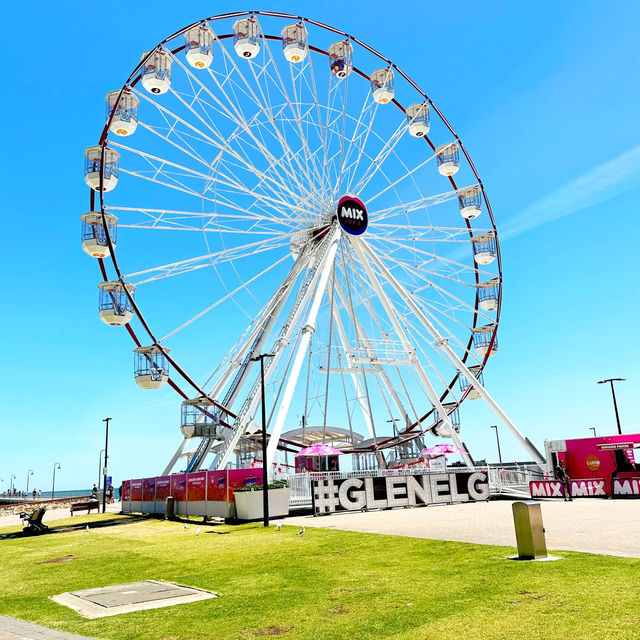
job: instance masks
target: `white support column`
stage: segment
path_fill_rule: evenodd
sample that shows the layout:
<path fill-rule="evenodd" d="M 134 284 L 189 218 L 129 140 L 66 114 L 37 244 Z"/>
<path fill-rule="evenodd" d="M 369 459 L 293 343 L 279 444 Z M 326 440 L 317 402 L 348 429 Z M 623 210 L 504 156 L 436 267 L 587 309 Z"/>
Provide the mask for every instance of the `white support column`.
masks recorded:
<path fill-rule="evenodd" d="M 169 462 L 166 466 L 162 474 L 163 475 L 169 475 L 175 464 L 179 458 L 183 451 L 188 440 L 188 438 L 183 438 L 183 439 L 176 451 Z"/>
<path fill-rule="evenodd" d="M 304 359 L 307 353 L 308 346 L 311 336 L 314 332 L 319 308 L 326 289 L 330 273 L 333 266 L 342 229 L 336 224 L 332 231 L 332 235 L 310 310 L 305 323 L 302 328 L 302 334 L 285 389 L 276 417 L 267 448 L 267 461 L 263 461 L 269 471 L 276 452 L 279 440 L 297 382 Z"/>
<path fill-rule="evenodd" d="M 365 242 L 360 241 L 364 250 L 387 280 L 409 307 L 434 339 L 437 347 L 441 349 L 448 358 L 465 376 L 471 385 L 481 396 L 498 417 L 539 465 L 546 465 L 545 459 L 520 431 L 470 371 L 448 344 L 448 339 L 439 334 L 437 330 L 426 314 L 415 302 L 411 296 L 395 278 L 384 264 L 375 254 Z"/>
<path fill-rule="evenodd" d="M 442 421 L 449 429 L 456 446 L 466 453 L 461 455 L 468 466 L 473 466 L 473 462 L 463 446 L 451 421 L 428 377 L 419 362 L 415 353 L 415 349 L 411 345 L 396 315 L 392 304 L 380 284 L 363 251 L 363 244 L 357 237 L 352 243 L 360 261 L 364 268 L 378 297 L 402 342 L 407 354 L 411 356 L 416 370 L 424 386 L 430 400 L 438 412 Z"/>

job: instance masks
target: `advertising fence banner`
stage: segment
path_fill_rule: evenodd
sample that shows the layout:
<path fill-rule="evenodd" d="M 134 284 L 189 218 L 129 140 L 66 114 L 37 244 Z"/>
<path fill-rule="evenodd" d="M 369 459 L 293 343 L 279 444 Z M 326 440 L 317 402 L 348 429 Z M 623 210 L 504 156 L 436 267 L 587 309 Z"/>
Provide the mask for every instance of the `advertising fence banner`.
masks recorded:
<path fill-rule="evenodd" d="M 612 481 L 612 494 L 615 496 L 636 497 L 640 497 L 640 477 L 633 477 L 629 478 L 614 478 Z"/>
<path fill-rule="evenodd" d="M 461 473 L 431 473 L 419 475 L 331 478 L 313 479 L 312 484 L 313 508 L 316 514 L 331 513 L 337 511 L 346 511 L 380 509 L 395 507 L 413 507 L 420 504 L 451 503 L 487 500 L 489 496 L 489 489 L 486 473 L 479 472 Z"/>

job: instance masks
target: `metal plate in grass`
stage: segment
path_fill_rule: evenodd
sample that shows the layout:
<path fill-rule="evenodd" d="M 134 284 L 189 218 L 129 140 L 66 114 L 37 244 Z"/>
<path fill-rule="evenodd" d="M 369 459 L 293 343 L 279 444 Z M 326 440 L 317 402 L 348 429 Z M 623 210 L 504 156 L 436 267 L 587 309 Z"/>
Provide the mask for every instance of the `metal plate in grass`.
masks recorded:
<path fill-rule="evenodd" d="M 52 597 L 53 601 L 73 609 L 83 616 L 89 618 L 97 618 L 142 610 L 176 605 L 218 597 L 216 593 L 192 587 L 188 587 L 176 584 L 152 580 L 63 593 Z"/>

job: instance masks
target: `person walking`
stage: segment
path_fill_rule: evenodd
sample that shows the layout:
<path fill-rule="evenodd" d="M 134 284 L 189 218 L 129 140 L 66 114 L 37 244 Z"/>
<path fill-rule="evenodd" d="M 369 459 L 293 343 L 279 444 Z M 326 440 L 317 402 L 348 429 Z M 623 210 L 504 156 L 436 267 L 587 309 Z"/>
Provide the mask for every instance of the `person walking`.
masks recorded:
<path fill-rule="evenodd" d="M 555 479 L 563 483 L 564 491 L 564 501 L 572 501 L 572 497 L 570 493 L 570 477 L 567 471 L 559 464 L 555 467 Z"/>

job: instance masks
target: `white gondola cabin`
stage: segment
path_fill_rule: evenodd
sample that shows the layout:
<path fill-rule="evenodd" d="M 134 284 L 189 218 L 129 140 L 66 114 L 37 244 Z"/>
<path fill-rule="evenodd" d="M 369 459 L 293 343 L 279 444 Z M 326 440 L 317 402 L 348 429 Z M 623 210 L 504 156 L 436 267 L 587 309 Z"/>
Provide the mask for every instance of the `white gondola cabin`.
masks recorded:
<path fill-rule="evenodd" d="M 485 234 L 480 234 L 476 235 L 471 238 L 475 263 L 482 265 L 487 265 L 493 262 L 496 256 L 496 240 L 494 232 L 491 231 Z"/>
<path fill-rule="evenodd" d="M 134 350 L 135 357 L 134 374 L 136 384 L 142 388 L 147 389 L 155 389 L 164 385 L 167 381 L 169 377 L 169 364 L 167 358 L 159 346 L 140 347 Z M 165 351 L 170 351 L 165 348 Z"/>
<path fill-rule="evenodd" d="M 353 68 L 353 49 L 351 43 L 347 40 L 331 44 L 328 50 L 330 62 L 330 69 L 333 75 L 341 79 L 346 78 L 351 72 Z"/>
<path fill-rule="evenodd" d="M 445 177 L 449 177 L 455 174 L 459 169 L 459 146 L 456 142 L 452 143 L 441 145 L 436 148 L 436 152 L 438 168 L 439 173 Z"/>
<path fill-rule="evenodd" d="M 206 25 L 200 25 L 190 29 L 185 34 L 185 53 L 188 64 L 192 67 L 198 69 L 204 69 L 209 67 L 213 60 L 213 34 Z"/>
<path fill-rule="evenodd" d="M 169 54 L 159 50 L 152 52 L 144 64 L 142 71 L 141 84 L 149 92 L 156 95 L 164 94 L 169 90 L 171 83 L 171 76 L 172 60 Z M 145 52 L 140 59 L 142 60 L 146 59 L 149 52 Z"/>
<path fill-rule="evenodd" d="M 202 437 L 212 437 L 217 435 L 217 428 L 219 421 L 217 411 L 212 401 L 203 397 L 189 399 L 184 401 L 181 406 L 181 432 L 185 438 Z"/>
<path fill-rule="evenodd" d="M 497 334 L 494 339 L 494 333 L 496 329 L 495 325 L 491 324 L 488 325 L 477 327 L 472 330 L 474 347 L 478 355 L 484 358 L 488 354 L 493 357 L 498 350 L 498 345 Z"/>
<path fill-rule="evenodd" d="M 99 318 L 106 324 L 112 326 L 122 326 L 128 324 L 133 316 L 133 309 L 129 297 L 133 298 L 135 290 L 135 285 L 128 283 L 124 284 L 119 281 L 108 281 L 99 283 Z"/>
<path fill-rule="evenodd" d="M 458 382 L 461 392 L 464 393 L 469 389 L 466 398 L 471 400 L 481 398 L 481 394 L 472 386 L 463 373 L 459 372 Z M 482 386 L 484 386 L 484 379 L 481 366 L 479 365 L 468 367 L 468 368 L 472 375 L 479 381 Z"/>
<path fill-rule="evenodd" d="M 479 216 L 481 212 L 482 197 L 480 188 L 477 184 L 473 186 L 458 190 L 457 194 L 460 211 L 463 218 L 468 219 L 473 219 Z"/>
<path fill-rule="evenodd" d="M 428 134 L 430 129 L 430 108 L 428 103 L 417 103 L 409 106 L 406 111 L 406 115 L 408 124 L 408 130 L 410 135 L 416 137 L 422 137 Z"/>
<path fill-rule="evenodd" d="M 240 19 L 235 22 L 233 26 L 234 38 L 234 49 L 239 56 L 245 58 L 253 58 L 259 53 L 260 49 L 258 24 L 256 20 L 252 18 Z"/>
<path fill-rule="evenodd" d="M 495 311 L 498 307 L 500 288 L 500 283 L 499 279 L 495 278 L 488 281 L 482 282 L 477 284 L 479 305 L 484 311 Z"/>
<path fill-rule="evenodd" d="M 308 35 L 305 26 L 301 23 L 285 26 L 281 33 L 282 36 L 283 50 L 285 57 L 289 62 L 294 63 L 300 62 L 306 58 L 308 54 Z"/>
<path fill-rule="evenodd" d="M 84 175 L 86 184 L 96 191 L 100 191 L 101 172 L 102 162 L 102 146 L 90 146 L 85 151 L 84 158 L 85 162 L 84 169 Z M 103 192 L 111 191 L 117 185 L 119 172 L 119 153 L 105 146 L 104 151 L 104 171 L 102 181 Z"/>
<path fill-rule="evenodd" d="M 460 429 L 460 415 L 456 403 L 443 403 L 442 406 L 447 416 L 456 433 L 459 433 Z M 434 421 L 435 425 L 433 429 L 434 434 L 440 437 L 451 438 L 452 436 L 451 428 L 443 421 L 438 410 L 434 410 Z"/>
<path fill-rule="evenodd" d="M 385 104 L 393 100 L 394 94 L 394 76 L 393 69 L 389 68 L 385 68 L 374 71 L 371 75 L 370 78 L 373 100 L 381 104 Z"/>
<path fill-rule="evenodd" d="M 106 116 L 107 122 L 113 111 L 113 117 L 110 124 L 110 131 L 119 136 L 131 136 L 135 131 L 138 124 L 138 113 L 139 99 L 126 88 L 122 92 L 118 91 L 109 92 L 106 96 Z"/>
<path fill-rule="evenodd" d="M 104 258 L 110 255 L 105 228 L 105 222 L 113 245 L 115 246 L 117 238 L 117 226 L 118 218 L 108 213 L 104 213 L 104 221 L 101 213 L 92 211 L 86 213 L 81 216 L 82 226 L 81 234 L 82 242 L 82 248 L 88 255 L 98 258 Z"/>

